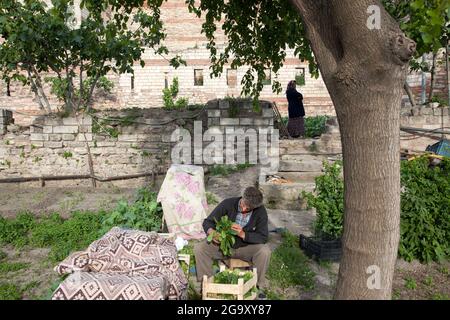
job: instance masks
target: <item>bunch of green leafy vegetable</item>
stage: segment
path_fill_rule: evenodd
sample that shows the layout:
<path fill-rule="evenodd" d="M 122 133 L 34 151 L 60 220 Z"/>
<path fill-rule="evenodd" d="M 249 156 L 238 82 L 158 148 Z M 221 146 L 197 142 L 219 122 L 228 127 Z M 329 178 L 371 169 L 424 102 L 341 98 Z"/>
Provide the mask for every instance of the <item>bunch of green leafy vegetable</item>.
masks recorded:
<path fill-rule="evenodd" d="M 216 229 L 208 235 L 207 240 L 209 243 L 214 239 L 219 242 L 220 249 L 225 256 L 231 256 L 232 248 L 235 243 L 235 237 L 237 233 L 233 230 L 231 228 L 233 224 L 233 221 L 229 220 L 226 215 L 221 218 L 220 222 L 216 220 Z"/>

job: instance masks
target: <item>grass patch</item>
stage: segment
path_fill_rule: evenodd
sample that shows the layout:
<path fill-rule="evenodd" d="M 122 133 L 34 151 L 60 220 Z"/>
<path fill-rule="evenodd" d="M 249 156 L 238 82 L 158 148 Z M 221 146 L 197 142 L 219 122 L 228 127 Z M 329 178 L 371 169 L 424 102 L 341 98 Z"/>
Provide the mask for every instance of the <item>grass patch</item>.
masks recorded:
<path fill-rule="evenodd" d="M 1 261 L 7 257 L 7 254 L 4 252 L 0 250 L 0 261 Z"/>
<path fill-rule="evenodd" d="M 3 273 L 13 272 L 18 271 L 23 269 L 27 269 L 30 265 L 29 263 L 23 263 L 17 262 L 15 263 L 3 262 L 1 263 L 0 264 L 0 274 Z"/>
<path fill-rule="evenodd" d="M 14 284 L 8 283 L 0 283 L 0 300 L 20 300 L 22 297 L 23 292 L 22 291 L 20 287 Z"/>
<path fill-rule="evenodd" d="M 271 284 L 271 287 L 278 287 L 284 290 L 289 287 L 300 286 L 305 290 L 312 290 L 314 287 L 314 273 L 310 268 L 308 264 L 309 260 L 299 248 L 298 239 L 296 236 L 286 231 L 283 235 L 283 242 L 272 254 L 270 263 L 267 274 Z"/>
<path fill-rule="evenodd" d="M 253 164 L 251 164 L 245 163 L 247 164 L 227 165 L 215 165 L 210 168 L 210 174 L 213 176 L 226 176 L 230 174 L 244 170 L 253 166 Z"/>

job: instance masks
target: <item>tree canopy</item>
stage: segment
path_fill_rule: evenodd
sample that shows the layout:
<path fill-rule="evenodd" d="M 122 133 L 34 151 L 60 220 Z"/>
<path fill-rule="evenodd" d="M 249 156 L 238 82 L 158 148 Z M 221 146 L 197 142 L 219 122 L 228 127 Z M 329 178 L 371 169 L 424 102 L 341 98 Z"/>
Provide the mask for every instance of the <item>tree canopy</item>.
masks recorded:
<path fill-rule="evenodd" d="M 30 85 L 39 98 L 40 106 L 48 111 L 50 107 L 43 86 L 42 74 L 53 73 L 57 76 L 47 80 L 52 83 L 53 93 L 63 100 L 67 109 L 72 110 L 89 105 L 94 90 L 98 85 L 107 89 L 110 85 L 103 77 L 110 72 L 121 74 L 134 72 L 133 66 L 136 60 L 144 66 L 144 62 L 141 58 L 145 48 L 153 48 L 156 54 L 167 55 L 169 50 L 162 44 L 165 36 L 160 15 L 160 7 L 163 1 L 147 1 L 148 7 L 143 9 L 144 0 L 123 1 L 107 0 L 82 0 L 80 6 L 86 14 L 76 25 L 73 7 L 74 0 L 51 0 L 51 6 L 47 6 L 43 1 L 33 0 L 20 1 L 4 0 L 0 6 L 0 34 L 4 40 L 0 47 L 0 69 L 3 79 L 8 80 L 14 79 Z M 182 62 L 177 56 L 170 60 L 172 65 L 177 66 Z M 80 83 L 79 88 L 75 83 L 76 79 Z"/>

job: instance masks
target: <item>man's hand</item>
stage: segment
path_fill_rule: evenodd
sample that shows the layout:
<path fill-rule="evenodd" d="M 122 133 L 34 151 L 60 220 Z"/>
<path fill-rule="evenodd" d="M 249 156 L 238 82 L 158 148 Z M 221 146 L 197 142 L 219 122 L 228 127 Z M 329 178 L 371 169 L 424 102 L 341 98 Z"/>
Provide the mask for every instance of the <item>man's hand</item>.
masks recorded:
<path fill-rule="evenodd" d="M 245 237 L 245 233 L 241 226 L 240 225 L 235 223 L 235 224 L 232 225 L 231 229 L 235 231 L 238 234 L 236 235 L 242 239 L 246 238 Z"/>
<path fill-rule="evenodd" d="M 220 244 L 219 238 L 219 234 L 216 233 L 215 229 L 211 228 L 210 228 L 207 233 L 208 236 L 210 236 L 210 234 L 213 234 L 212 242 L 217 245 Z"/>

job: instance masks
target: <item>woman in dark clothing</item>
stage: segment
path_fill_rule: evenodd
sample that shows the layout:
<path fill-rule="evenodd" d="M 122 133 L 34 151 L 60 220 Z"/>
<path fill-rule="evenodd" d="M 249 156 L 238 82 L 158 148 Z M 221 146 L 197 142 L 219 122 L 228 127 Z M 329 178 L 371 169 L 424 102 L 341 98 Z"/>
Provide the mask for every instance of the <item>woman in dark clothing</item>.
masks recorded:
<path fill-rule="evenodd" d="M 289 82 L 286 93 L 286 95 L 288 102 L 288 107 L 289 119 L 287 128 L 290 136 L 294 138 L 297 138 L 305 135 L 304 120 L 305 112 L 303 104 L 303 95 L 296 90 L 296 81 L 293 80 Z"/>

